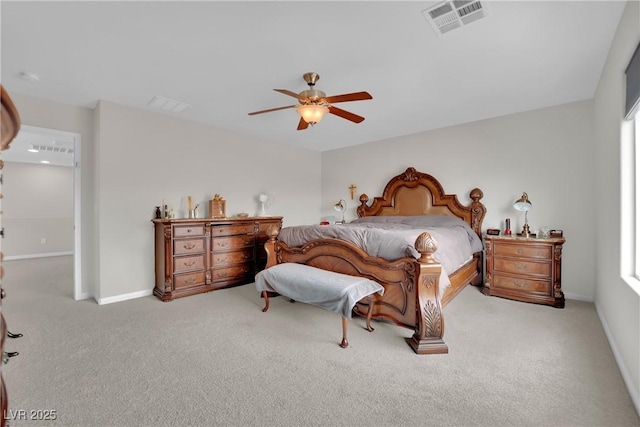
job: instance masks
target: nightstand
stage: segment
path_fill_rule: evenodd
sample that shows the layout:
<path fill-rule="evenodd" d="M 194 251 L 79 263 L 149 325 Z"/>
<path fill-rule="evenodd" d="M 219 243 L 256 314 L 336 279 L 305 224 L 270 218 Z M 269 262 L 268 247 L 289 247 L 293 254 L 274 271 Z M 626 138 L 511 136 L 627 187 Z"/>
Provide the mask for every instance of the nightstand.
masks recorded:
<path fill-rule="evenodd" d="M 565 239 L 561 237 L 544 239 L 504 236 L 495 236 L 485 235 L 486 267 L 485 283 L 482 290 L 485 295 L 502 297 L 525 302 L 550 305 L 559 308 L 563 308 L 565 304 L 564 294 L 561 288 L 561 269 L 562 249 Z"/>

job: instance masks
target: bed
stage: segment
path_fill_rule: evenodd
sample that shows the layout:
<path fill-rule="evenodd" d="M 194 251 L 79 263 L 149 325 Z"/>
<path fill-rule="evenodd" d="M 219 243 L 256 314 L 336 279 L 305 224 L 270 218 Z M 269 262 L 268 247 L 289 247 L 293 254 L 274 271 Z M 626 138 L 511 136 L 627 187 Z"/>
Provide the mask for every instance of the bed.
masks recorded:
<path fill-rule="evenodd" d="M 442 236 L 439 230 L 432 228 L 427 231 L 418 230 L 410 252 L 398 258 L 385 253 L 387 245 L 383 245 L 380 253 L 369 254 L 359 239 L 351 241 L 336 233 L 343 232 L 337 229 L 345 226 L 308 226 L 286 227 L 279 231 L 275 227 L 267 231 L 268 239 L 264 246 L 267 256 L 267 268 L 281 263 L 294 262 L 344 274 L 365 277 L 380 283 L 384 288 L 384 293 L 358 303 L 354 309 L 356 315 L 388 320 L 400 326 L 414 329 L 413 336 L 405 339 L 417 354 L 448 353 L 448 347 L 444 340 L 444 320 L 442 309 L 468 284 L 481 285 L 483 266 L 481 243 L 460 266 L 444 268 L 439 260 L 437 236 Z M 486 209 L 480 200 L 483 196 L 481 189 L 475 188 L 470 192 L 471 205 L 462 205 L 456 195 L 445 194 L 439 180 L 410 166 L 402 173 L 392 178 L 386 185 L 381 196 L 374 198 L 370 205 L 367 194 L 360 195 L 356 224 L 363 224 L 374 233 L 378 233 L 376 224 L 421 221 L 426 218 L 447 222 L 462 222 L 479 241 Z M 284 239 L 289 229 L 299 228 L 310 228 L 312 234 L 304 240 L 292 239 L 290 235 Z M 395 239 L 406 242 L 413 232 L 406 231 Z M 383 234 L 395 235 L 393 230 L 383 228 Z M 367 240 L 376 241 L 378 237 L 374 234 Z M 316 234 L 323 230 L 329 234 Z M 411 225 L 404 228 L 414 230 Z"/>

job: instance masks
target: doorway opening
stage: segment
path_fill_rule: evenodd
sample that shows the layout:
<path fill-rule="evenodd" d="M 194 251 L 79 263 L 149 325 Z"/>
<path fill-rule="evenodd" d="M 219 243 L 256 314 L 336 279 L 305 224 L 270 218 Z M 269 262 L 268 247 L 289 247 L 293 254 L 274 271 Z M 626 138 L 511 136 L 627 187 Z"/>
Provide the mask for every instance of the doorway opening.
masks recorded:
<path fill-rule="evenodd" d="M 80 163 L 81 137 L 79 133 L 69 132 L 26 125 L 22 125 L 18 134 L 7 151 L 3 151 L 2 157 L 5 162 L 26 163 L 33 165 L 49 165 L 72 168 L 72 195 L 63 199 L 72 201 L 72 212 L 71 225 L 72 231 L 71 244 L 61 244 L 63 249 L 57 252 L 55 250 L 41 253 L 32 247 L 23 250 L 26 254 L 13 257 L 9 254 L 4 258 L 8 261 L 13 259 L 36 258 L 46 256 L 69 255 L 68 249 L 70 245 L 73 258 L 73 297 L 75 301 L 92 297 L 91 292 L 82 292 L 81 245 L 81 171 Z M 52 233 L 55 237 L 60 237 L 55 231 L 55 224 L 42 224 L 43 229 L 50 227 Z M 42 237 L 39 241 L 43 246 L 47 243 L 46 237 Z M 39 206 L 45 213 L 48 206 Z M 62 229 L 69 229 L 68 225 Z M 8 199 L 6 203 L 12 203 Z M 64 236 L 59 240 L 65 240 Z"/>

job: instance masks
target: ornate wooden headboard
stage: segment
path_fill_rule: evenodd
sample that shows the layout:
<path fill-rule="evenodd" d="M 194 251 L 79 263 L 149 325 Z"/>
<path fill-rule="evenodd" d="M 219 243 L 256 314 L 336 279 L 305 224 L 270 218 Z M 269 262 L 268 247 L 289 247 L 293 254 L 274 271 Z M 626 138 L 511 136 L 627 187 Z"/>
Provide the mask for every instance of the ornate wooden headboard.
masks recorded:
<path fill-rule="evenodd" d="M 399 215 L 413 216 L 418 215 L 445 215 L 458 217 L 466 221 L 480 237 L 482 233 L 481 228 L 486 209 L 480 201 L 484 194 L 479 188 L 474 188 L 470 193 L 471 205 L 467 206 L 460 203 L 456 195 L 446 194 L 438 180 L 429 174 L 418 172 L 412 167 L 408 167 L 405 172 L 392 178 L 385 187 L 382 196 L 374 198 L 371 206 L 367 206 L 369 198 L 365 193 L 360 196 L 360 205 L 357 209 L 358 217 L 370 216 Z"/>

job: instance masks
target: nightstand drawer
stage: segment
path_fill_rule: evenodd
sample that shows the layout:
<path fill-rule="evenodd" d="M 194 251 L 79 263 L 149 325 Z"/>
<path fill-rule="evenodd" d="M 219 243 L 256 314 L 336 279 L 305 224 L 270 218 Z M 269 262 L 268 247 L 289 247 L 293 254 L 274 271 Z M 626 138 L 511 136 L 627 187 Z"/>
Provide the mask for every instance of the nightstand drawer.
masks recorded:
<path fill-rule="evenodd" d="M 182 255 L 194 253 L 199 253 L 204 252 L 205 242 L 203 238 L 197 239 L 188 239 L 174 240 L 174 247 L 173 251 L 174 255 Z"/>
<path fill-rule="evenodd" d="M 512 273 L 520 275 L 535 275 L 547 277 L 550 277 L 552 272 L 552 267 L 550 262 L 533 262 L 515 259 L 499 258 L 494 258 L 494 270 L 501 272 Z"/>
<path fill-rule="evenodd" d="M 175 257 L 174 260 L 173 272 L 177 273 L 185 271 L 189 271 L 203 269 L 205 268 L 205 258 L 204 254 L 195 256 Z"/>
<path fill-rule="evenodd" d="M 254 226 L 252 222 L 251 224 L 231 225 L 212 226 L 211 231 L 212 237 L 219 236 L 228 236 L 244 234 L 254 234 Z"/>
<path fill-rule="evenodd" d="M 511 277 L 497 274 L 493 276 L 492 283 L 494 287 L 528 292 L 534 292 L 549 295 L 551 291 L 551 284 L 549 280 L 534 280 L 517 277 Z"/>
<path fill-rule="evenodd" d="M 234 264 L 247 262 L 253 260 L 254 256 L 252 247 L 244 250 L 233 252 L 229 252 L 211 253 L 211 263 L 212 267 L 216 268 L 222 266 L 230 264 Z"/>
<path fill-rule="evenodd" d="M 241 248 L 250 247 L 254 245 L 254 238 L 251 234 L 251 236 L 239 236 L 219 238 L 212 239 L 212 251 L 222 251 L 233 250 Z"/>
<path fill-rule="evenodd" d="M 552 248 L 550 245 L 514 244 L 502 243 L 494 246 L 494 252 L 496 256 L 505 256 L 520 257 L 542 259 L 551 259 L 552 255 Z"/>

